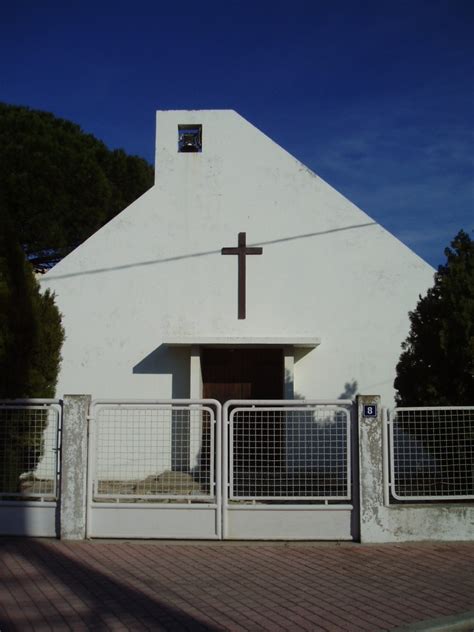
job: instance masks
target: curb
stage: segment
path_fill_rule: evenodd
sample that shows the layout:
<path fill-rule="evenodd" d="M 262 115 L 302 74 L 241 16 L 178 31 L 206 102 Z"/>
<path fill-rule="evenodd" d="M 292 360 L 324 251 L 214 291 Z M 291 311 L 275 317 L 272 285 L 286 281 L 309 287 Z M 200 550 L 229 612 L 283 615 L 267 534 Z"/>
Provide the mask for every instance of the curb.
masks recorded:
<path fill-rule="evenodd" d="M 392 629 L 391 632 L 474 632 L 474 611 L 470 611 L 455 615 L 422 621 L 412 624 Z"/>

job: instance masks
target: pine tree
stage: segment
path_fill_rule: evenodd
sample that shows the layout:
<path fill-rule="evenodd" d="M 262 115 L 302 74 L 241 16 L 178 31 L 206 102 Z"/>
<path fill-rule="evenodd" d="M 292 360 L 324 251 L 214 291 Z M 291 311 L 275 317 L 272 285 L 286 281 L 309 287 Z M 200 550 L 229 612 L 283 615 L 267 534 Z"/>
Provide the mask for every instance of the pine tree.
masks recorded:
<path fill-rule="evenodd" d="M 395 380 L 397 406 L 474 405 L 474 243 L 465 231 L 460 231 L 445 252 L 448 261 L 443 265 L 439 266 L 434 285 L 419 301 L 415 310 L 410 313 L 411 328 L 408 337 L 402 345 L 403 350 L 397 368 L 397 376 Z"/>
<path fill-rule="evenodd" d="M 151 187 L 154 179 L 153 168 L 142 158 L 128 155 L 122 150 L 110 150 L 94 136 L 84 133 L 78 125 L 56 117 L 52 114 L 23 107 L 0 103 L 0 204 L 28 259 L 38 268 L 48 269 Z"/>

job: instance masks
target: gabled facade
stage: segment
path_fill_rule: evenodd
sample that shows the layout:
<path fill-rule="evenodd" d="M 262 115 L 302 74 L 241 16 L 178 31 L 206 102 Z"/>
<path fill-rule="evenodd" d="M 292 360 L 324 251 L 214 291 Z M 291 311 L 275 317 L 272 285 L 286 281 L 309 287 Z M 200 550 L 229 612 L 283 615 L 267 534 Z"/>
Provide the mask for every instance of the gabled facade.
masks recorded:
<path fill-rule="evenodd" d="M 381 226 L 234 111 L 166 111 L 157 113 L 156 185 L 63 260 L 43 278 L 42 284 L 55 292 L 66 332 L 58 394 L 86 392 L 94 397 L 159 398 L 216 397 L 222 400 L 238 397 L 267 398 L 279 397 L 338 398 L 350 382 L 361 393 L 377 392 L 388 406 L 392 403 L 394 374 L 401 344 L 409 330 L 408 312 L 433 282 L 433 269 Z M 222 249 L 242 247 L 256 249 L 244 257 L 225 253 Z M 245 275 L 238 263 L 245 258 Z"/>

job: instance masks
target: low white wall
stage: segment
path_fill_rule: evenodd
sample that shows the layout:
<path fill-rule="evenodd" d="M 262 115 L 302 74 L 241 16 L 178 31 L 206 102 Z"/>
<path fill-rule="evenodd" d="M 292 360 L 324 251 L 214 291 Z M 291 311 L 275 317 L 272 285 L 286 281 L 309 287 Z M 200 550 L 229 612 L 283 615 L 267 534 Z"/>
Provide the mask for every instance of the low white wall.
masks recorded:
<path fill-rule="evenodd" d="M 450 541 L 474 541 L 474 502 L 458 503 L 386 505 L 384 501 L 383 448 L 381 402 L 379 396 L 358 396 L 360 476 L 360 533 L 362 542 L 370 543 L 439 540 Z M 363 413 L 364 404 L 377 404 L 378 415 L 374 418 L 364 418 Z"/>
<path fill-rule="evenodd" d="M 236 506 L 228 505 L 226 509 L 224 538 L 242 540 L 322 540 L 330 541 L 339 540 L 352 540 L 351 523 L 352 505 L 307 505 L 285 506 L 268 505 Z"/>
<path fill-rule="evenodd" d="M 4 502 L 0 503 L 0 535 L 28 536 L 33 537 L 56 537 L 57 533 L 57 502 L 17 501 L 19 502 Z"/>
<path fill-rule="evenodd" d="M 218 507 L 211 504 L 202 505 L 130 504 L 117 504 L 93 503 L 89 508 L 87 537 L 108 538 L 167 539 L 220 539 Z"/>

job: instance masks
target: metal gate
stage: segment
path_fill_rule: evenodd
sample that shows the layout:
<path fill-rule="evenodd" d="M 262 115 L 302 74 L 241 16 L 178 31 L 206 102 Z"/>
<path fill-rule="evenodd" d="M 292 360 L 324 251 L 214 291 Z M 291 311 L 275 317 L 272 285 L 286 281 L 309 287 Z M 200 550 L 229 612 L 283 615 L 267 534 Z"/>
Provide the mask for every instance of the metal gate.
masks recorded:
<path fill-rule="evenodd" d="M 0 535 L 24 535 L 38 537 L 53 537 L 57 535 L 60 461 L 59 454 L 61 437 L 62 401 L 53 399 L 29 399 L 25 400 L 0 400 Z"/>
<path fill-rule="evenodd" d="M 220 447 L 221 405 L 213 400 L 144 400 L 136 401 L 114 400 L 97 400 L 92 403 L 89 426 L 88 508 L 86 533 L 88 537 L 153 538 L 190 538 L 221 539 L 221 511 Z"/>
<path fill-rule="evenodd" d="M 353 480 L 352 471 L 352 439 L 353 403 L 349 401 L 276 401 L 239 400 L 227 402 L 223 409 L 216 400 L 158 400 L 122 401 L 98 400 L 92 403 L 89 428 L 88 509 L 87 532 L 88 537 L 240 539 L 352 539 Z"/>
<path fill-rule="evenodd" d="M 351 540 L 354 534 L 352 515 L 353 486 L 352 437 L 353 403 L 349 401 L 280 401 L 235 400 L 226 403 L 223 412 L 224 425 L 223 442 L 223 537 L 228 539 Z"/>

